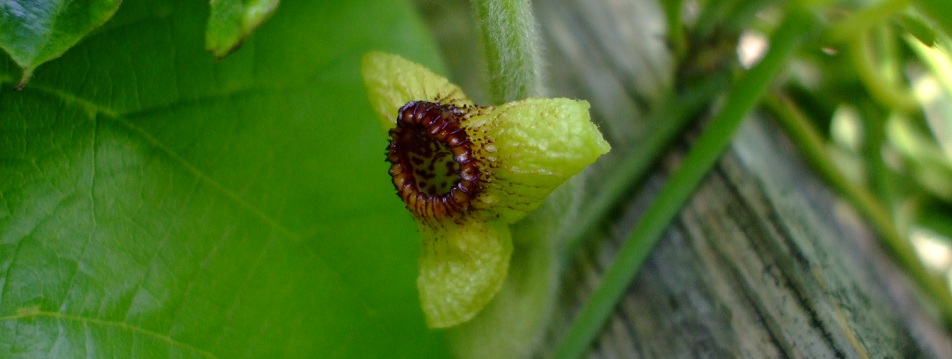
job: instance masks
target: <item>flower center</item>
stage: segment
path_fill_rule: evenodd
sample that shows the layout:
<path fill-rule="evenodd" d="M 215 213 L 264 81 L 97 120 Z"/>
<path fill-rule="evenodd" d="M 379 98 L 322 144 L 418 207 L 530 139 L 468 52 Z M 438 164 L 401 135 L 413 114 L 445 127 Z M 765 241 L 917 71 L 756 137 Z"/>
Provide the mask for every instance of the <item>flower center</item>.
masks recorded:
<path fill-rule="evenodd" d="M 452 217 L 467 210 L 471 201 L 481 190 L 481 173 L 472 152 L 473 143 L 459 122 L 465 114 L 456 106 L 420 101 L 406 103 L 398 112 L 397 126 L 389 131 L 390 139 L 386 158 L 391 164 L 389 172 L 393 179 L 393 184 L 409 210 L 419 218 L 439 219 Z"/>

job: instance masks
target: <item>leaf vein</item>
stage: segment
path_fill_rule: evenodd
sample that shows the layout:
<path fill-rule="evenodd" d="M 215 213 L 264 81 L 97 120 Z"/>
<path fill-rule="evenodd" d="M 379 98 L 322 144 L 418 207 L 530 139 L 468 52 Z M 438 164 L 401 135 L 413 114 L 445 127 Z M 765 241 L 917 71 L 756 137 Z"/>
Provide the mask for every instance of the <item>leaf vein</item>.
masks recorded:
<path fill-rule="evenodd" d="M 107 327 L 113 327 L 148 336 L 177 347 L 195 352 L 206 358 L 213 358 L 217 359 L 218 357 L 212 353 L 166 335 L 124 322 L 120 322 L 74 315 L 65 314 L 57 312 L 39 311 L 29 311 L 29 312 L 8 316 L 0 317 L 0 321 L 16 321 L 24 319 L 37 318 L 46 318 L 59 319 L 79 322 L 84 324 L 84 326 L 91 324 Z"/>
<path fill-rule="evenodd" d="M 95 206 L 95 192 L 96 160 L 97 153 L 96 144 L 96 137 L 98 129 L 98 117 L 93 117 L 91 149 L 92 153 L 90 176 L 90 189 L 91 223 L 92 227 L 83 245 L 79 255 L 75 260 L 76 264 L 75 268 L 66 287 L 66 290 L 63 296 L 60 309 L 65 310 L 68 302 L 69 294 L 72 290 L 76 279 L 81 269 L 82 262 L 86 256 L 87 251 L 90 244 L 94 239 L 96 230 L 97 222 Z"/>
<path fill-rule="evenodd" d="M 172 232 L 180 223 L 180 217 L 176 217 L 175 222 L 165 227 L 165 231 L 160 240 L 158 245 L 153 254 L 143 265 L 145 272 L 137 282 L 135 291 L 132 296 L 133 300 L 129 301 L 128 306 L 125 311 L 124 320 L 128 320 L 134 308 L 135 303 L 135 299 L 143 290 L 148 291 L 145 285 L 146 278 L 150 275 L 153 270 L 155 262 L 161 253 L 172 239 Z M 183 211 L 189 207 L 198 190 L 200 181 L 196 181 L 192 189 L 191 193 L 187 196 L 181 209 Z"/>
<path fill-rule="evenodd" d="M 128 119 L 130 115 L 134 116 L 152 112 L 166 110 L 189 103 L 197 103 L 232 96 L 243 95 L 268 91 L 286 91 L 307 84 L 308 79 L 304 79 L 300 82 L 277 86 L 245 88 L 188 99 L 181 99 L 165 105 L 123 113 L 69 92 L 33 83 L 28 89 L 47 93 L 62 100 L 65 104 L 78 106 L 86 111 L 90 118 L 100 118 L 94 117 L 97 112 L 106 116 L 105 118 L 131 132 L 162 153 L 200 181 L 209 185 L 212 189 L 251 214 L 292 241 L 299 244 L 304 243 L 303 239 L 265 212 L 249 203 L 235 192 L 215 180 L 164 143 Z M 369 318 L 375 317 L 375 311 L 352 283 L 346 280 L 340 270 L 331 265 L 325 257 L 314 251 L 314 247 L 304 246 L 304 250 L 312 254 L 327 271 L 327 273 L 349 290 Z M 392 333 L 389 323 L 377 321 L 377 324 L 384 328 L 385 332 Z M 0 75 L 0 82 L 8 82 L 7 78 Z"/>
<path fill-rule="evenodd" d="M 113 122 L 118 124 L 139 136 L 150 145 L 164 153 L 172 160 L 188 172 L 203 182 L 209 185 L 213 189 L 223 195 L 229 200 L 237 204 L 257 217 L 268 225 L 295 241 L 300 242 L 298 236 L 276 220 L 267 214 L 243 199 L 237 194 L 206 174 L 200 169 L 140 127 L 129 121 L 121 117 L 112 117 Z"/>

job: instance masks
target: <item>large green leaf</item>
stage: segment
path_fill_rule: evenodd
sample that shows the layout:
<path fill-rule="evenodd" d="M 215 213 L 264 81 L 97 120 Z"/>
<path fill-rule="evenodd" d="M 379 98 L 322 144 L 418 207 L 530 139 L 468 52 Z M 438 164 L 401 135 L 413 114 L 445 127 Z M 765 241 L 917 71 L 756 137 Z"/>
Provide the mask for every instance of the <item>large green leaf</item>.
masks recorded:
<path fill-rule="evenodd" d="M 441 336 L 425 329 L 415 286 L 419 241 L 413 224 L 390 185 L 384 158 L 385 135 L 371 110 L 359 77 L 359 56 L 371 49 L 398 52 L 433 67 L 436 52 L 411 8 L 405 2 L 288 0 L 234 55 L 218 63 L 204 51 L 203 32 L 209 5 L 193 0 L 127 2 L 104 28 L 44 68 L 24 91 L 9 91 L 19 69 L 6 57 L 0 63 L 0 173 L 0 357 L 346 357 L 440 357 L 446 353 Z"/>
<path fill-rule="evenodd" d="M 36 67 L 50 60 L 60 56 L 95 28 L 101 25 L 113 15 L 119 7 L 121 0 L 97 0 L 79 1 L 59 0 L 47 1 L 25 0 L 0 1 L 0 48 L 4 49 L 23 70 L 20 83 L 22 85 L 28 80 Z"/>

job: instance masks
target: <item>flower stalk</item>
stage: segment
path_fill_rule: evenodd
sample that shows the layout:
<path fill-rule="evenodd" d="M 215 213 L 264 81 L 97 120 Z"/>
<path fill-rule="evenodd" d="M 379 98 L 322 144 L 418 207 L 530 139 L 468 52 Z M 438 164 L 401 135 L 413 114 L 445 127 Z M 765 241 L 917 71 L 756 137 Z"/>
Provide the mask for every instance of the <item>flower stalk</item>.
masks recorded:
<path fill-rule="evenodd" d="M 478 31 L 484 51 L 484 56 L 488 70 L 490 90 L 490 101 L 495 104 L 543 95 L 541 83 L 541 67 L 535 21 L 529 0 L 472 0 L 477 20 Z"/>

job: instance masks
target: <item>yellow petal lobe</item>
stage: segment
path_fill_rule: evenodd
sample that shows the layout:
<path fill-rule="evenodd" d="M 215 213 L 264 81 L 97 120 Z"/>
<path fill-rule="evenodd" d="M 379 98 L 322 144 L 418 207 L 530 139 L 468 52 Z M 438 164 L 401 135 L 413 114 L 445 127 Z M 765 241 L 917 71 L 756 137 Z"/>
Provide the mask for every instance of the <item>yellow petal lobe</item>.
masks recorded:
<path fill-rule="evenodd" d="M 512 252 L 512 242 L 509 228 L 505 223 L 474 221 L 460 224 L 454 223 L 444 223 L 435 226 L 419 225 L 423 238 L 422 242 L 418 285 L 422 306 L 428 325 L 435 328 L 443 328 L 453 326 L 471 319 L 489 302 L 502 286 L 507 274 L 510 259 Z"/>
<path fill-rule="evenodd" d="M 527 99 L 485 109 L 483 114 L 470 118 L 464 126 L 472 132 L 480 134 L 486 138 L 476 142 L 485 142 L 480 148 L 482 152 L 477 155 L 493 161 L 491 180 L 480 200 L 480 207 L 488 209 L 492 218 L 497 217 L 509 223 L 515 222 L 539 206 L 552 191 L 591 164 L 599 157 L 610 150 L 610 146 L 603 138 L 596 125 L 591 122 L 588 101 L 562 98 L 546 99 Z"/>
<path fill-rule="evenodd" d="M 437 101 L 443 104 L 452 104 L 458 107 L 472 104 L 459 87 L 451 83 L 445 78 L 420 65 L 398 56 L 379 52 L 370 52 L 363 56 L 361 71 L 372 107 L 377 113 L 386 128 L 394 128 L 398 109 L 409 102 L 420 100 Z"/>

